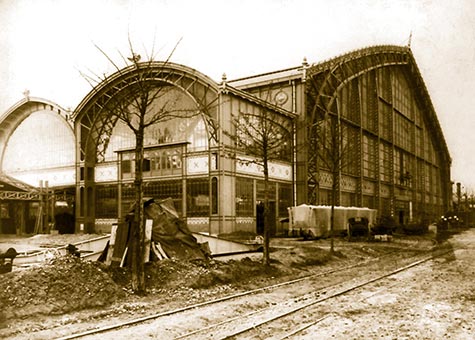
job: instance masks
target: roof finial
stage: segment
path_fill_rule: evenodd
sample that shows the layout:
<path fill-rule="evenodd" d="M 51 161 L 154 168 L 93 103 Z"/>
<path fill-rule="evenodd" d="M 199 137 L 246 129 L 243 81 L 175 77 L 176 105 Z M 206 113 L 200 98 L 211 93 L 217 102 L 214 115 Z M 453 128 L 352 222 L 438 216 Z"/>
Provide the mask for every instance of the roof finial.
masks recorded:
<path fill-rule="evenodd" d="M 30 91 L 27 89 L 26 88 L 23 92 L 23 94 L 28 101 L 29 99 Z"/>
<path fill-rule="evenodd" d="M 307 63 L 307 59 L 308 58 L 304 57 L 302 63 L 302 81 L 305 82 L 306 80 L 307 74 L 307 70 L 309 66 L 308 61 Z"/>
<path fill-rule="evenodd" d="M 408 42 L 408 47 L 411 48 L 412 34 L 412 30 L 411 30 Z"/>
<path fill-rule="evenodd" d="M 227 76 L 226 73 L 223 73 L 222 76 L 221 89 L 223 92 L 226 91 Z"/>

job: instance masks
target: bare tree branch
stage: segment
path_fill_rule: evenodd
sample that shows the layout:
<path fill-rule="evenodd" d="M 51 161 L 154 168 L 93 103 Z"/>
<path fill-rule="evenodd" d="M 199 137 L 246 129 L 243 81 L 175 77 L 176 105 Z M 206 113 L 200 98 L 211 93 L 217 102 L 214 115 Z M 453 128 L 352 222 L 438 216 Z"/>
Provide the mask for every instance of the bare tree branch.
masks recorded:
<path fill-rule="evenodd" d="M 108 54 L 103 51 L 98 45 L 94 44 L 94 45 L 107 59 L 116 69 L 120 74 L 121 72 L 121 68 L 110 58 Z"/>

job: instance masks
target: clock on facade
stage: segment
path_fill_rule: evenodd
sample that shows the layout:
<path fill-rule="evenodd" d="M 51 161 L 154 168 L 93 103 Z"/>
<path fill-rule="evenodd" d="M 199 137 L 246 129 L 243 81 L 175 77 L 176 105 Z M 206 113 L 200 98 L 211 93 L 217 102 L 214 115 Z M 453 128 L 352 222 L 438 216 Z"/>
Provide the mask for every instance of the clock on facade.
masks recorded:
<path fill-rule="evenodd" d="M 282 105 L 286 103 L 288 99 L 288 95 L 284 92 L 282 91 L 278 91 L 280 92 L 276 93 L 275 98 L 274 96 L 275 101 L 278 105 Z"/>

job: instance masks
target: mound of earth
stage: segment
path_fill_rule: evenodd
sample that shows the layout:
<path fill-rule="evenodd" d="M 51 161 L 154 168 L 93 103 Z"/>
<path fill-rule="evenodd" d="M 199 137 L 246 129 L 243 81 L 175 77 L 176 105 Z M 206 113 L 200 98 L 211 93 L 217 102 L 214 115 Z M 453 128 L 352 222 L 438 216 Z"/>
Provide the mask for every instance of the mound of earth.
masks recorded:
<path fill-rule="evenodd" d="M 52 259 L 40 266 L 23 269 L 0 275 L 0 309 L 3 313 L 3 319 L 18 318 L 38 314 L 64 314 L 72 311 L 108 305 L 124 297 L 124 292 L 121 286 L 114 282 L 110 275 L 104 271 L 99 263 L 84 261 L 74 256 L 69 255 Z"/>
<path fill-rule="evenodd" d="M 41 265 L 23 269 L 16 269 L 12 272 L 0 275 L 0 308 L 3 312 L 2 319 L 12 319 L 38 315 L 58 315 L 91 308 L 109 306 L 118 301 L 123 301 L 133 294 L 130 280 L 131 276 L 128 268 L 118 267 L 109 267 L 99 262 L 87 261 L 72 255 L 65 255 L 50 260 Z M 219 261 L 184 261 L 172 258 L 148 263 L 145 267 L 146 284 L 149 295 L 160 294 L 174 296 L 173 291 L 206 289 L 221 285 L 242 285 L 297 273 L 309 265 L 322 264 L 330 260 L 328 252 L 316 247 L 298 249 L 273 249 L 274 254 L 281 252 L 281 256 L 274 256 L 270 267 L 266 268 L 261 264 L 262 254 L 258 253 L 235 260 Z"/>
<path fill-rule="evenodd" d="M 147 263 L 145 267 L 147 296 L 136 296 L 131 289 L 129 268 L 106 266 L 99 262 L 91 262 L 69 255 L 56 258 L 40 266 L 23 269 L 16 269 L 10 273 L 0 275 L 0 338 L 53 328 L 66 323 L 69 325 L 82 323 L 93 324 L 100 320 L 130 316 L 139 317 L 147 314 L 149 310 L 164 311 L 235 293 L 239 291 L 261 287 L 308 275 L 316 270 L 325 270 L 363 261 L 380 255 L 398 248 L 427 248 L 432 246 L 431 239 L 415 238 L 402 242 L 395 241 L 391 243 L 349 243 L 344 240 L 335 240 L 335 253 L 330 256 L 328 240 L 304 241 L 296 239 L 273 239 L 271 243 L 271 267 L 262 266 L 262 253 L 257 253 L 235 256 L 230 259 L 219 259 L 187 261 L 175 259 L 168 259 Z"/>

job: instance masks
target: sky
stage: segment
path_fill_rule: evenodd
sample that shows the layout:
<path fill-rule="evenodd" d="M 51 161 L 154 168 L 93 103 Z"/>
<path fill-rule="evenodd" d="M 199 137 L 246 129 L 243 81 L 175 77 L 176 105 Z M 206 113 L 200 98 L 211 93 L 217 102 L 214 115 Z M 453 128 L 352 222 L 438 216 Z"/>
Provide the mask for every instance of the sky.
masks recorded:
<path fill-rule="evenodd" d="M 311 63 L 317 63 L 353 50 L 375 45 L 410 45 L 436 111 L 452 158 L 452 180 L 461 182 L 466 191 L 475 192 L 475 0 L 278 0 L 221 1 L 201 0 L 0 0 L 0 115 L 23 98 L 26 89 L 32 96 L 46 99 L 73 110 L 92 88 L 81 73 L 91 76 L 114 73 L 114 69 L 98 48 L 99 47 L 121 67 L 126 65 L 121 56 L 130 54 L 129 38 L 135 50 L 145 58 L 152 56 L 157 60 L 163 60 L 173 52 L 171 61 L 191 67 L 219 82 L 225 72 L 228 80 L 301 65 L 304 56 Z"/>

